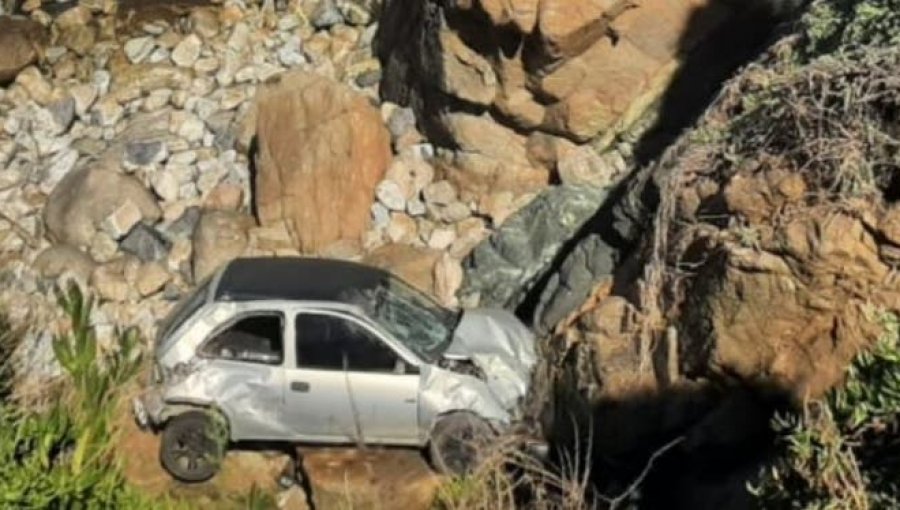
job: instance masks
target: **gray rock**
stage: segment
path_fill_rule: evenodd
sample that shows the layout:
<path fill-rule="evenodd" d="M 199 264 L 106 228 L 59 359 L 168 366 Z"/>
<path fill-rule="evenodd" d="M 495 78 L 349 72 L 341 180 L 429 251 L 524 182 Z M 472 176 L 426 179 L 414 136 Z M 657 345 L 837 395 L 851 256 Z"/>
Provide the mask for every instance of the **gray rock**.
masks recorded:
<path fill-rule="evenodd" d="M 92 105 L 93 105 L 97 97 L 97 88 L 94 84 L 88 83 L 71 86 L 69 92 L 75 103 L 75 112 L 80 116 L 84 116 Z"/>
<path fill-rule="evenodd" d="M 565 243 L 574 236 L 595 213 L 607 196 L 609 190 L 583 187 L 558 186 L 544 192 L 505 222 L 503 226 L 473 250 L 464 263 L 466 274 L 459 298 L 467 302 L 478 301 L 480 306 L 514 309 L 521 304 L 539 278 L 549 269 Z"/>
<path fill-rule="evenodd" d="M 372 12 L 371 7 L 368 2 L 357 0 L 338 0 L 338 8 L 345 22 L 350 25 L 361 26 L 368 25 L 372 20 Z"/>
<path fill-rule="evenodd" d="M 373 227 L 377 229 L 384 228 L 390 223 L 390 212 L 382 203 L 376 203 L 371 206 L 371 211 L 373 223 Z"/>
<path fill-rule="evenodd" d="M 172 302 L 178 301 L 182 296 L 182 292 L 175 283 L 169 282 L 164 287 L 162 296 L 164 300 Z"/>
<path fill-rule="evenodd" d="M 176 178 L 171 172 L 164 170 L 160 170 L 152 174 L 150 178 L 150 184 L 154 192 L 165 202 L 171 202 L 178 199 L 179 191 L 179 184 Z"/>
<path fill-rule="evenodd" d="M 583 303 L 597 283 L 603 278 L 609 277 L 615 270 L 623 270 L 623 262 L 644 233 L 651 216 L 656 207 L 659 185 L 652 173 L 655 167 L 648 166 L 630 180 L 616 200 L 604 208 L 600 215 L 593 220 L 588 232 L 575 242 L 571 250 L 562 257 L 559 267 L 549 274 L 543 289 L 538 289 L 539 294 L 531 320 L 536 331 L 543 333 L 551 330 L 563 319 Z"/>
<path fill-rule="evenodd" d="M 156 48 L 150 55 L 147 59 L 147 62 L 154 64 L 167 63 L 171 56 L 169 50 L 162 48 Z"/>
<path fill-rule="evenodd" d="M 592 234 L 579 242 L 568 255 L 559 269 L 551 275 L 542 291 L 532 319 L 534 329 L 540 334 L 549 332 L 562 320 L 585 302 L 600 277 L 611 275 L 619 261 L 620 250 L 603 240 L 602 235 Z"/>
<path fill-rule="evenodd" d="M 398 139 L 416 127 L 416 119 L 413 110 L 410 108 L 397 107 L 391 114 L 387 122 L 387 126 L 394 140 Z"/>
<path fill-rule="evenodd" d="M 78 151 L 71 149 L 66 149 L 55 154 L 50 160 L 41 179 L 40 188 L 42 192 L 49 194 L 54 188 L 76 165 L 78 158 Z"/>
<path fill-rule="evenodd" d="M 292 67 L 302 65 L 306 63 L 306 59 L 302 52 L 302 48 L 301 39 L 297 36 L 293 36 L 286 41 L 286 42 L 277 52 L 278 59 L 281 64 L 286 67 Z"/>
<path fill-rule="evenodd" d="M 382 74 L 380 69 L 372 69 L 364 72 L 356 77 L 354 81 L 359 87 L 364 88 L 372 87 L 379 83 L 381 79 Z"/>
<path fill-rule="evenodd" d="M 237 22 L 234 27 L 231 34 L 228 39 L 227 44 L 228 48 L 238 53 L 244 51 L 248 46 L 250 35 L 250 28 L 245 22 Z"/>
<path fill-rule="evenodd" d="M 233 112 L 225 111 L 220 111 L 210 116 L 206 121 L 207 126 L 213 137 L 213 146 L 223 153 L 232 150 L 235 146 L 237 135 L 233 122 L 234 116 Z"/>
<path fill-rule="evenodd" d="M 172 244 L 153 228 L 143 224 L 138 224 L 120 241 L 119 246 L 122 251 L 136 255 L 142 262 L 150 262 L 162 260 L 167 256 Z"/>
<path fill-rule="evenodd" d="M 406 207 L 406 199 L 400 185 L 393 181 L 389 180 L 385 180 L 377 185 L 375 192 L 377 199 L 386 207 L 390 210 L 395 211 L 403 211 Z"/>
<path fill-rule="evenodd" d="M 194 34 L 189 34 L 177 44 L 171 53 L 172 60 L 178 67 L 192 67 L 199 57 L 202 45 L 200 38 Z"/>
<path fill-rule="evenodd" d="M 343 23 L 344 19 L 334 0 L 321 0 L 310 15 L 310 20 L 315 28 L 320 30 L 329 28 L 335 25 Z"/>
<path fill-rule="evenodd" d="M 181 216 L 164 229 L 164 235 L 171 240 L 190 237 L 199 221 L 201 214 L 199 207 L 188 207 Z"/>
<path fill-rule="evenodd" d="M 164 161 L 168 155 L 166 145 L 164 142 L 157 140 L 149 141 L 133 141 L 126 143 L 124 153 L 124 160 L 127 165 L 138 167 L 146 166 Z"/>
<path fill-rule="evenodd" d="M 407 202 L 407 206 L 406 211 L 410 216 L 416 217 L 423 216 L 426 212 L 426 207 L 424 202 L 417 197 Z"/>
<path fill-rule="evenodd" d="M 291 31 L 295 29 L 300 26 L 300 19 L 297 15 L 293 14 L 289 14 L 282 16 L 278 19 L 277 26 L 279 31 L 286 32 Z"/>
<path fill-rule="evenodd" d="M 146 33 L 150 35 L 157 36 L 162 35 L 168 28 L 168 24 L 164 22 L 153 22 L 143 24 L 141 28 Z"/>
<path fill-rule="evenodd" d="M 109 89 L 112 79 L 111 73 L 104 69 L 100 69 L 95 71 L 92 78 L 92 84 L 97 87 L 97 91 L 99 95 L 104 95 L 108 93 Z"/>
<path fill-rule="evenodd" d="M 124 52 L 131 63 L 139 63 L 146 59 L 152 52 L 156 45 L 154 38 L 149 36 L 144 36 L 142 37 L 133 38 L 124 43 Z"/>
<path fill-rule="evenodd" d="M 74 98 L 70 97 L 66 97 L 66 98 L 51 102 L 47 107 L 59 128 L 59 132 L 66 132 L 72 124 L 74 120 L 76 112 L 76 102 Z"/>
<path fill-rule="evenodd" d="M 143 221 L 154 222 L 161 217 L 161 212 L 152 194 L 135 178 L 103 165 L 87 167 L 72 171 L 61 180 L 50 195 L 43 211 L 45 224 L 52 239 L 79 247 L 90 246 L 93 238 L 102 222 L 129 201 L 138 207 Z"/>
<path fill-rule="evenodd" d="M 56 378 L 62 375 L 62 368 L 53 352 L 53 335 L 48 330 L 38 333 L 27 333 L 24 339 L 17 347 L 13 357 L 16 363 L 15 371 L 26 380 L 38 384 L 50 379 Z"/>
<path fill-rule="evenodd" d="M 181 125 L 177 127 L 176 134 L 182 137 L 189 142 L 196 142 L 202 139 L 205 129 L 205 124 L 201 119 L 194 116 L 188 116 Z"/>

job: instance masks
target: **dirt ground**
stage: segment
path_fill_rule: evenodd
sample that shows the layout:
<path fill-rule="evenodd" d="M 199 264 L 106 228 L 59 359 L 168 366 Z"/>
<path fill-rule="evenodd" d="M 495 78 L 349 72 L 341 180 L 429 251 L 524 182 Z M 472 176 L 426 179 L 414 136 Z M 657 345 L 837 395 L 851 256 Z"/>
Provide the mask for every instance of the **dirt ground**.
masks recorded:
<path fill-rule="evenodd" d="M 305 508 L 326 509 L 429 509 L 441 480 L 430 468 L 418 450 L 413 449 L 300 447 L 296 453 L 302 464 L 302 472 L 311 491 L 312 506 L 307 506 L 293 498 L 293 502 L 282 507 L 299 510 Z M 278 478 L 290 465 L 291 458 L 286 452 L 230 450 L 220 473 L 207 483 L 189 485 L 176 482 L 164 471 L 159 460 L 159 436 L 139 429 L 132 418 L 127 399 L 123 399 L 117 422 L 118 435 L 116 451 L 120 453 L 124 474 L 129 483 L 150 495 L 162 498 L 188 499 L 201 509 L 213 504 L 218 508 L 242 508 L 241 499 L 249 494 L 254 487 L 270 494 L 279 493 Z"/>

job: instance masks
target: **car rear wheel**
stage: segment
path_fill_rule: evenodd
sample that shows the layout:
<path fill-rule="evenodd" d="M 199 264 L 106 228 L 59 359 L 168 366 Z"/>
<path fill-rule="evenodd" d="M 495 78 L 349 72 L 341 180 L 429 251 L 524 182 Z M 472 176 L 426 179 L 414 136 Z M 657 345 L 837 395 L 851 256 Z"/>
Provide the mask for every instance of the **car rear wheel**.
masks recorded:
<path fill-rule="evenodd" d="M 217 437 L 216 423 L 208 414 L 201 411 L 190 411 L 173 418 L 167 423 L 163 432 L 160 448 L 160 456 L 163 467 L 175 478 L 183 482 L 193 483 L 205 481 L 211 478 L 218 472 L 224 453 L 224 438 Z"/>
<path fill-rule="evenodd" d="M 485 458 L 486 452 L 496 434 L 489 424 L 483 419 L 473 414 L 467 413 L 454 413 L 441 418 L 434 427 L 429 445 L 429 452 L 433 466 L 441 473 L 457 476 L 469 474 L 477 468 Z"/>

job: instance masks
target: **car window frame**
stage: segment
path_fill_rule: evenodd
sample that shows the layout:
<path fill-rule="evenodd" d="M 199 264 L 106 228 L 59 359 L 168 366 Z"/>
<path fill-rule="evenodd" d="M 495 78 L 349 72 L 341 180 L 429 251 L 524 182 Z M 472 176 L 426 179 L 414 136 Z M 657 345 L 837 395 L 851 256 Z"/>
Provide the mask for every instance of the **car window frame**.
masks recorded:
<path fill-rule="evenodd" d="M 296 370 L 317 370 L 333 372 L 361 373 L 391 375 L 421 375 L 422 361 L 398 348 L 388 336 L 364 319 L 349 311 L 318 308 L 299 308 L 291 311 L 292 316 L 292 327 L 294 335 L 293 358 L 293 367 L 287 367 Z M 333 369 L 329 368 L 301 366 L 297 354 L 297 342 L 299 335 L 296 319 L 300 315 L 325 315 L 354 322 L 360 327 L 373 336 L 405 363 L 406 367 L 405 373 L 387 372 L 373 372 L 349 369 Z"/>
<path fill-rule="evenodd" d="M 286 317 L 286 313 L 282 310 L 278 310 L 266 308 L 251 310 L 245 310 L 237 313 L 211 330 L 206 336 L 203 341 L 198 344 L 194 353 L 197 358 L 205 360 L 238 363 L 245 365 L 259 366 L 264 367 L 281 368 L 285 367 L 287 360 L 287 349 L 285 340 L 288 332 Z M 204 353 L 206 346 L 211 342 L 220 334 L 240 321 L 249 317 L 254 317 L 257 316 L 275 316 L 279 318 L 281 322 L 282 345 L 281 362 L 276 364 L 257 361 L 225 358 L 209 355 Z"/>

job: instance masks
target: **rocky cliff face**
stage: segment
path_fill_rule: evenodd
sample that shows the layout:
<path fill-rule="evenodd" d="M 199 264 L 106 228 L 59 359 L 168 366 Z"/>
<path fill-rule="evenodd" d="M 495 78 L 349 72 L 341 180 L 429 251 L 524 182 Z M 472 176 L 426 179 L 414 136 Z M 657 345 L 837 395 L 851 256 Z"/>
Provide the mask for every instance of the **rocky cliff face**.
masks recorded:
<path fill-rule="evenodd" d="M 445 149 L 442 160 L 451 179 L 458 181 L 464 191 L 476 195 L 531 192 L 556 181 L 602 185 L 610 182 L 609 163 L 598 155 L 621 133 L 627 130 L 657 101 L 678 68 L 681 60 L 719 24 L 735 14 L 735 9 L 719 2 L 668 1 L 550 0 L 455 2 L 391 0 L 385 3 L 378 49 L 384 65 L 383 97 L 414 108 L 425 131 L 436 144 Z M 594 150 L 579 146 L 590 141 Z"/>
<path fill-rule="evenodd" d="M 844 91 L 862 91 L 878 85 L 896 64 L 896 50 L 870 50 L 870 56 L 860 61 L 813 60 L 798 69 L 790 67 L 797 43 L 786 42 L 776 47 L 763 65 L 753 66 L 727 87 L 694 132 L 684 137 L 659 164 L 649 168 L 661 190 L 661 206 L 653 213 L 653 235 L 645 235 L 632 260 L 646 267 L 639 282 L 616 281 L 619 290 L 599 289 L 592 304 L 571 319 L 569 332 L 602 342 L 605 335 L 591 336 L 607 330 L 604 295 L 632 296 L 630 306 L 644 314 L 645 333 L 655 338 L 656 355 L 673 358 L 678 374 L 739 380 L 781 388 L 800 399 L 819 396 L 839 381 L 850 358 L 879 335 L 875 315 L 897 311 L 900 304 L 892 271 L 895 249 L 896 181 L 891 177 L 895 163 L 864 170 L 875 154 L 895 151 L 894 141 L 860 141 L 868 137 L 849 125 L 887 133 L 897 128 L 890 113 L 897 91 L 861 98 L 858 104 L 842 106 L 829 87 L 839 83 Z M 805 126 L 831 118 L 833 123 L 810 139 Z M 676 351 L 658 328 L 667 325 L 678 335 Z M 645 368 L 659 363 L 647 358 Z"/>

